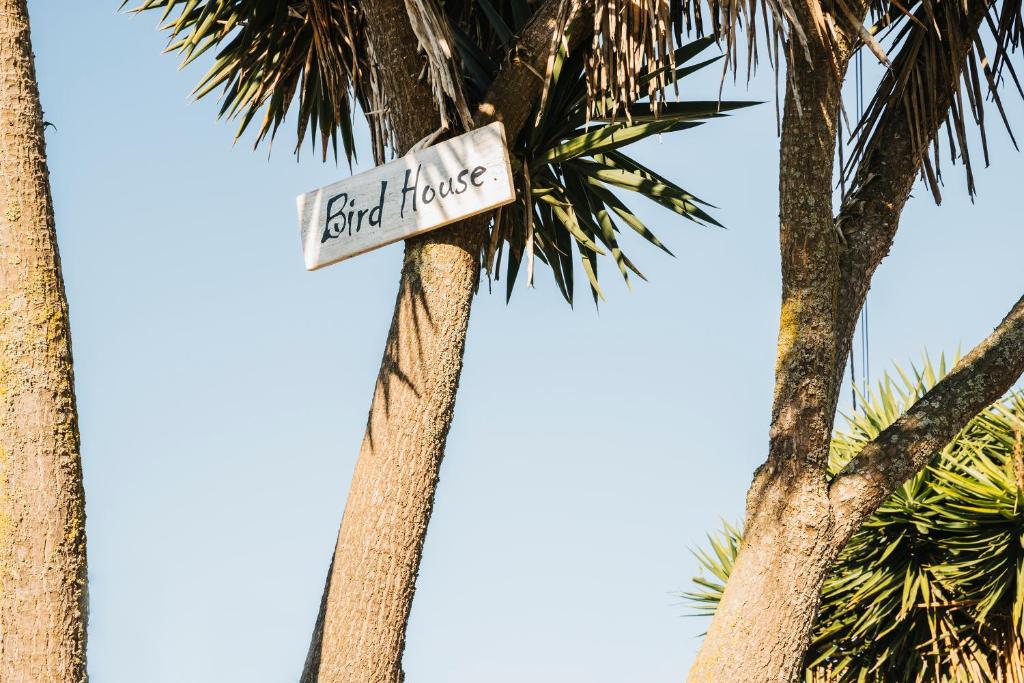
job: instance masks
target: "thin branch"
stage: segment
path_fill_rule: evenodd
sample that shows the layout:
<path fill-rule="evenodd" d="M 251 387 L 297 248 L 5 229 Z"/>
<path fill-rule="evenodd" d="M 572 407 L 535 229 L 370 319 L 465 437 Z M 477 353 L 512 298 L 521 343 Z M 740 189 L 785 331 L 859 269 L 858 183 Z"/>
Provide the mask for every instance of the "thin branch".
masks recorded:
<path fill-rule="evenodd" d="M 1006 393 L 1024 372 L 1024 297 L 1021 297 L 994 331 L 958 363 L 949 374 L 920 399 L 903 415 L 862 449 L 858 455 L 837 475 L 830 487 L 830 497 L 839 525 L 857 525 L 900 485 L 927 464 L 930 458 L 944 447 L 972 418 Z"/>
<path fill-rule="evenodd" d="M 577 0 L 547 0 L 534 14 L 521 32 L 520 38 L 510 53 L 510 58 L 496 76 L 487 94 L 475 113 L 474 120 L 478 127 L 500 119 L 505 124 L 507 137 L 511 144 L 524 126 L 544 87 L 545 81 L 536 75 L 546 73 L 549 56 L 558 45 L 552 39 L 566 32 L 570 40 L 570 48 L 577 46 L 588 36 L 585 19 L 588 15 Z"/>
<path fill-rule="evenodd" d="M 914 135 L 910 125 L 910 113 L 902 106 L 891 106 L 886 109 L 871 133 L 871 139 L 864 147 L 872 151 L 859 160 L 851 189 L 835 218 L 835 227 L 845 238 L 840 252 L 841 270 L 839 309 L 837 313 L 837 339 L 840 346 L 835 369 L 837 381 L 842 376 L 854 330 L 875 270 L 889 252 L 899 225 L 900 216 L 922 166 L 922 161 L 945 118 L 945 113 L 953 103 L 956 87 L 936 87 L 941 91 L 936 98 L 935 117 L 926 122 L 930 135 Z M 962 34 L 952 42 L 965 52 L 971 44 L 970 38 L 980 27 L 985 17 L 985 4 L 980 2 L 970 19 L 961 26 Z M 964 65 L 962 53 L 954 63 Z M 932 30 L 923 26 L 919 30 Z"/>
<path fill-rule="evenodd" d="M 840 273 L 839 242 L 832 226 L 832 174 L 838 119 L 841 77 L 834 77 L 829 69 L 812 69 L 803 64 L 790 70 L 785 99 L 779 165 L 779 199 L 782 294 L 769 452 L 772 472 L 809 465 L 819 476 L 824 470 L 839 384 L 830 374 L 836 362 L 836 314 Z M 848 56 L 831 45 L 808 44 L 815 64 L 836 63 L 840 71 L 845 70 Z"/>

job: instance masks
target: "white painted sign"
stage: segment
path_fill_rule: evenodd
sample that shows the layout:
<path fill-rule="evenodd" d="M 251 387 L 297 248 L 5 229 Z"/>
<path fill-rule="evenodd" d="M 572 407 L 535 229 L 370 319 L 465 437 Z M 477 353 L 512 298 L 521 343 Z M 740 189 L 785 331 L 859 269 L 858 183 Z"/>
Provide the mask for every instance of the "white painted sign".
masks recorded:
<path fill-rule="evenodd" d="M 503 124 L 496 122 L 296 198 L 306 269 L 313 270 L 497 207 L 512 202 L 515 195 Z"/>

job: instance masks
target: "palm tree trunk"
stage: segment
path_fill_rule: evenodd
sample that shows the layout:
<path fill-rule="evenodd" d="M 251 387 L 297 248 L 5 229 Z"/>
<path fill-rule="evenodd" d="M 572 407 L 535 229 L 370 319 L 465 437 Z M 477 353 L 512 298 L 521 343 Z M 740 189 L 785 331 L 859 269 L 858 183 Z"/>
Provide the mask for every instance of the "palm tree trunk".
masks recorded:
<path fill-rule="evenodd" d="M 484 223 L 479 219 L 407 243 L 400 289 L 367 426 L 351 486 L 302 682 L 393 682 L 402 680 L 401 661 L 407 622 L 448 430 L 452 419 L 472 300 L 479 275 L 479 249 Z"/>
<path fill-rule="evenodd" d="M 832 562 L 845 541 L 835 537 L 826 487 L 823 481 L 772 475 L 766 465 L 755 476 L 748 507 L 758 508 L 757 514 L 745 523 L 742 549 L 732 570 L 722 598 L 688 679 L 689 683 L 722 683 L 726 681 L 740 681 L 752 683 L 789 683 L 802 679 L 803 659 L 820 599 L 821 586 Z"/>
<path fill-rule="evenodd" d="M 841 32 L 829 41 L 810 40 L 805 49 L 787 50 L 789 71 L 780 149 L 780 230 L 783 294 L 768 461 L 757 471 L 748 494 L 744 540 L 721 601 L 688 679 L 690 683 L 741 681 L 748 683 L 793 683 L 802 677 L 804 657 L 827 570 L 847 541 L 898 485 L 922 468 L 971 418 L 1009 389 L 1024 367 L 1020 301 L 987 339 L 967 355 L 951 373 L 882 435 L 869 444 L 829 483 L 827 476 L 828 451 L 839 392 L 856 322 L 876 268 L 889 251 L 923 156 L 945 117 L 924 115 L 927 135 L 913 135 L 910 114 L 901 106 L 888 111 L 872 133 L 879 145 L 857 165 L 857 186 L 833 216 L 833 168 L 841 86 L 859 37 Z M 977 2 L 959 28 L 960 36 L 945 36 L 943 49 L 959 50 L 951 61 L 959 70 L 990 5 Z M 937 112 L 944 113 L 953 103 L 959 71 L 938 76 Z M 813 17 L 800 15 L 807 35 L 813 35 Z M 927 49 L 914 56 L 931 70 Z"/>
<path fill-rule="evenodd" d="M 835 334 L 840 296 L 839 239 L 833 223 L 832 178 L 842 79 L 850 54 L 847 42 L 837 38 L 835 45 L 809 44 L 810 63 L 799 48 L 791 52 L 780 147 L 780 238 L 783 285 L 775 385 L 768 459 L 757 472 L 748 494 L 743 544 L 719 606 L 687 681 L 691 683 L 743 682 L 748 683 L 789 683 L 801 677 L 803 659 L 827 570 L 846 539 L 837 537 L 826 477 L 827 459 L 841 377 L 836 377 L 835 367 L 844 363 Z"/>
<path fill-rule="evenodd" d="M 397 301 L 363 439 L 310 648 L 301 679 L 302 683 L 396 683 L 402 680 L 401 659 L 410 607 L 460 377 L 471 305 L 479 277 L 479 258 L 487 217 L 476 217 L 407 242 Z M 440 120 L 429 85 L 421 78 L 422 62 L 403 0 L 384 0 L 363 4 L 368 34 L 388 89 L 387 97 L 399 149 L 405 150 L 440 126 Z"/>
<path fill-rule="evenodd" d="M 0 678 L 4 683 L 85 682 L 86 602 L 85 518 L 67 305 L 59 262 L 44 145 L 43 122 L 33 62 L 26 0 L 0 0 L 0 267 Z"/>
<path fill-rule="evenodd" d="M 479 280 L 480 256 L 489 216 L 483 214 L 406 242 L 406 250 L 397 302 L 365 432 L 301 683 L 399 683 L 402 679 L 401 658 L 417 573 L 461 373 L 470 308 Z M 409 23 L 405 0 L 377 0 L 362 5 L 368 35 L 387 88 L 388 107 L 400 150 L 405 150 L 438 128 L 440 120 L 429 85 L 421 76 L 423 67 L 417 39 Z M 475 126 L 503 120 L 508 140 L 514 140 L 528 120 L 543 84 L 536 74 L 544 70 L 555 34 L 568 32 L 571 48 L 587 38 L 586 22 L 590 17 L 570 0 L 546 0 L 519 34 L 515 59 L 505 63 L 475 115 Z"/>

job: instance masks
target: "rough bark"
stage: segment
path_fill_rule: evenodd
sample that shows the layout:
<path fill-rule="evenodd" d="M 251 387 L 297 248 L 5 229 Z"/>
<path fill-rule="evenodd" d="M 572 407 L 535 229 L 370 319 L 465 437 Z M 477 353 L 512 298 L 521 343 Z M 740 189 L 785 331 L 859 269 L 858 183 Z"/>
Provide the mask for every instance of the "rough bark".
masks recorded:
<path fill-rule="evenodd" d="M 798 66 L 788 81 L 780 154 L 780 239 L 782 247 L 783 296 L 775 392 L 768 460 L 756 473 L 748 496 L 743 545 L 713 621 L 690 676 L 690 681 L 790 682 L 798 680 L 822 585 L 830 565 L 853 533 L 901 483 L 914 474 L 978 412 L 1000 397 L 1024 371 L 1024 299 L 1018 302 L 1001 324 L 942 381 L 857 456 L 830 485 L 827 481 L 827 456 L 840 385 L 856 323 L 875 270 L 888 253 L 929 139 L 913 141 L 903 109 L 894 106 L 873 133 L 882 143 L 860 163 L 853 187 L 834 221 L 831 216 L 832 167 L 839 88 L 846 70 L 850 40 L 840 32 L 828 48 L 809 40 L 813 68 Z M 986 3 L 977 3 L 962 40 L 955 44 L 970 46 L 969 35 L 984 18 Z M 940 94 L 940 109 L 951 105 L 953 92 Z M 934 137 L 942 120 L 926 121 Z"/>
<path fill-rule="evenodd" d="M 472 300 L 479 280 L 480 254 L 488 216 L 477 216 L 455 225 L 408 241 L 395 310 L 360 452 L 303 674 L 302 683 L 395 683 L 402 680 L 401 660 L 407 623 L 448 431 L 452 420 Z M 388 100 L 399 147 L 404 150 L 438 128 L 440 122 L 428 85 L 420 78 L 422 63 L 402 0 L 380 0 L 363 4 L 369 36 L 389 87 Z M 523 33 L 515 59 L 506 64 L 476 116 L 476 125 L 503 119 L 508 139 L 513 139 L 526 121 L 541 83 L 534 73 L 542 71 L 561 3 L 550 1 L 540 8 Z"/>
<path fill-rule="evenodd" d="M 426 239 L 408 241 L 402 275 L 402 282 L 367 427 L 353 478 L 325 592 L 325 599 L 303 681 L 400 681 L 404 635 L 448 429 L 451 423 L 473 293 L 479 274 L 478 248 L 484 221 L 475 221 Z"/>
<path fill-rule="evenodd" d="M 930 458 L 952 440 L 964 425 L 999 397 L 1004 395 L 1024 372 L 1024 297 L 1020 298 L 1009 313 L 990 335 L 957 363 L 948 374 L 889 427 L 865 447 L 836 477 L 830 487 L 830 497 L 840 527 L 851 527 L 850 534 L 901 484 L 926 465 Z"/>
<path fill-rule="evenodd" d="M 0 271 L 0 679 L 6 683 L 73 683 L 85 681 L 86 605 L 85 517 L 67 306 L 59 261 L 45 152 L 43 122 L 30 42 L 29 22 L 25 0 L 0 0 Z"/>
<path fill-rule="evenodd" d="M 836 339 L 839 346 L 838 362 L 834 371 L 838 381 L 842 378 L 856 326 L 876 269 L 888 254 L 898 229 L 901 215 L 921 168 L 924 153 L 942 123 L 940 119 L 925 122 L 932 130 L 932 135 L 916 142 L 909 126 L 910 115 L 901 107 L 891 108 L 872 135 L 880 144 L 873 146 L 874 152 L 860 162 L 853 179 L 852 190 L 840 207 L 835 220 L 836 228 L 843 236 L 840 258 L 841 268 L 839 309 L 837 313 Z M 964 34 L 957 41 L 946 41 L 963 51 L 973 43 L 968 36 L 980 27 L 987 9 L 987 3 L 974 3 Z M 937 93 L 938 110 L 947 110 L 954 101 L 954 90 L 948 89 Z M 957 55 L 957 61 L 963 60 L 962 52 Z"/>
<path fill-rule="evenodd" d="M 768 460 L 758 469 L 748 495 L 743 547 L 689 677 L 690 682 L 750 681 L 790 681 L 798 675 L 818 602 L 821 583 L 836 551 L 830 541 L 832 522 L 823 472 L 839 389 L 832 370 L 836 362 L 834 331 L 839 285 L 839 238 L 833 227 L 831 197 L 840 85 L 847 55 L 843 47 L 810 46 L 811 63 L 801 58 L 788 81 L 780 151 L 780 235 L 783 289 Z"/>
<path fill-rule="evenodd" d="M 767 466 L 758 471 L 748 497 L 748 508 L 756 514 L 745 523 L 742 549 L 732 570 L 722 599 L 688 679 L 692 683 L 720 683 L 735 681 L 754 683 L 778 683 L 796 681 L 801 677 L 803 658 L 820 598 L 821 584 L 841 545 L 833 537 L 833 525 L 824 481 L 803 471 L 791 479 L 771 473 Z"/>

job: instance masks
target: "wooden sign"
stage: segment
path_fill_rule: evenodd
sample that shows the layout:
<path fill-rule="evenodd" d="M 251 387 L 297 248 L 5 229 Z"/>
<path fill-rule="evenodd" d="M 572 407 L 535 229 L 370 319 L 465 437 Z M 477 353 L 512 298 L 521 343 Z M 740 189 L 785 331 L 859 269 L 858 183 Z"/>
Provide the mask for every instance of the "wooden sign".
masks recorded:
<path fill-rule="evenodd" d="M 515 195 L 503 124 L 496 122 L 320 189 L 297 197 L 299 219 L 306 269 L 313 270 L 497 207 L 512 202 Z"/>

